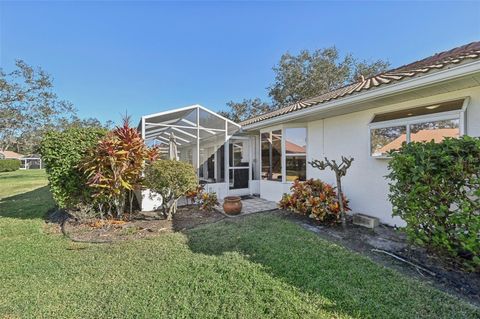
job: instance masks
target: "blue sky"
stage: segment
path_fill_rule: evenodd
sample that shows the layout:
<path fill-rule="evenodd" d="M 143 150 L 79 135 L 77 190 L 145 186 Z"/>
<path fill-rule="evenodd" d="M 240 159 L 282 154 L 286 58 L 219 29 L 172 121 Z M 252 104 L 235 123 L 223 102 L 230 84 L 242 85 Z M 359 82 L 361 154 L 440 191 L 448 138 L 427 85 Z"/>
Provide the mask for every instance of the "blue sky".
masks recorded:
<path fill-rule="evenodd" d="M 125 110 L 137 120 L 141 115 L 198 103 L 214 110 L 225 108 L 225 103 L 231 100 L 258 97 L 268 100 L 266 89 L 273 81 L 272 67 L 284 52 L 296 53 L 302 49 L 315 49 L 335 45 L 344 53 L 351 52 L 357 58 L 371 60 L 386 59 L 396 66 L 422 58 L 437 52 L 480 39 L 480 2 L 223 2 L 48 2 L 0 2 L 0 64 L 6 70 L 10 70 L 15 59 L 20 58 L 33 65 L 42 67 L 54 77 L 56 91 L 60 97 L 72 101 L 82 117 L 94 116 L 104 121 L 108 119 L 118 122 Z"/>

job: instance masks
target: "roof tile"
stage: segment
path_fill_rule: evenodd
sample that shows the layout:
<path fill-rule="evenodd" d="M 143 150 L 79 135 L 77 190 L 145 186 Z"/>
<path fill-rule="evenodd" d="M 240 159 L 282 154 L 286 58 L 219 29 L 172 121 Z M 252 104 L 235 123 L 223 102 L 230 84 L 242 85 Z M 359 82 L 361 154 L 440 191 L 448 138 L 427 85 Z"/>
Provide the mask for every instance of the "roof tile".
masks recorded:
<path fill-rule="evenodd" d="M 413 62 L 363 80 L 355 82 L 335 90 L 320 95 L 315 97 L 303 100 L 281 108 L 246 120 L 240 123 L 242 127 L 303 109 L 332 100 L 339 99 L 348 95 L 352 95 L 357 93 L 381 86 L 392 84 L 402 80 L 416 76 L 420 76 L 433 70 L 439 69 L 468 60 L 480 58 L 480 41 L 478 41 L 436 54 L 421 60 Z"/>

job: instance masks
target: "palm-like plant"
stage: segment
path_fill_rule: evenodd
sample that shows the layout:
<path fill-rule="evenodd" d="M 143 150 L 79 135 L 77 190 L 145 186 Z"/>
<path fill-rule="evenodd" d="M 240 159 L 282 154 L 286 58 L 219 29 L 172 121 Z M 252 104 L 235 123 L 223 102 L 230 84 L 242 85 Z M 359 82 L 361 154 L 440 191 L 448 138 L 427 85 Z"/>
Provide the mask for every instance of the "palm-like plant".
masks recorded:
<path fill-rule="evenodd" d="M 132 212 L 133 200 L 133 190 L 140 186 L 141 180 L 141 175 L 146 161 L 155 160 L 158 156 L 158 150 L 155 148 L 148 148 L 145 144 L 138 131 L 129 125 L 129 118 L 125 118 L 122 126 L 117 127 L 98 142 L 96 146 L 90 150 L 80 165 L 81 170 L 87 175 L 87 186 L 93 189 L 93 196 L 98 209 L 101 214 L 106 212 L 113 217 L 120 218 L 125 210 L 125 203 L 128 197 L 129 205 L 129 211 Z"/>

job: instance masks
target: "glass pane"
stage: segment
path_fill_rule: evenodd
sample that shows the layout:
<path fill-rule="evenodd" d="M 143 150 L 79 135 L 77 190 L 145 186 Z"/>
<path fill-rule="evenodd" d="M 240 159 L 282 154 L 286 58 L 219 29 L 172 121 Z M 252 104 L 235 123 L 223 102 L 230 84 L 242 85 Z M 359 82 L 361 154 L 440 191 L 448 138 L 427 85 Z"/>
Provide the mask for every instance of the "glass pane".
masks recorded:
<path fill-rule="evenodd" d="M 454 101 L 446 102 L 426 106 L 418 107 L 407 109 L 375 115 L 374 120 L 373 118 L 372 123 L 392 120 L 404 118 L 408 118 L 414 116 L 424 115 L 450 111 L 459 110 L 463 107 L 464 100 L 458 100 Z"/>
<path fill-rule="evenodd" d="M 222 179 L 221 174 L 221 163 L 224 157 L 218 150 L 222 148 L 224 141 L 224 137 L 221 135 L 214 135 L 209 138 L 205 139 L 200 139 L 200 152 L 199 154 L 200 158 L 199 177 L 202 182 L 211 183 L 215 183 Z"/>
<path fill-rule="evenodd" d="M 239 131 L 239 127 L 231 123 L 228 123 L 228 135 L 230 135 L 230 136 L 235 134 L 235 133 Z"/>
<path fill-rule="evenodd" d="M 305 181 L 306 179 L 306 156 L 286 156 L 286 180 L 289 181 L 293 181 L 297 179 L 301 181 Z"/>
<path fill-rule="evenodd" d="M 282 135 L 282 131 L 280 130 L 275 130 L 277 131 L 272 131 L 272 139 L 271 164 L 271 175 L 270 179 L 272 180 L 276 180 L 280 181 L 282 180 L 281 171 L 281 165 L 282 149 L 281 145 Z"/>
<path fill-rule="evenodd" d="M 442 141 L 446 137 L 458 138 L 460 136 L 459 123 L 459 119 L 453 120 L 447 120 L 435 121 L 413 124 L 410 127 L 410 142 L 428 142 L 433 141 L 437 143 Z"/>
<path fill-rule="evenodd" d="M 281 130 L 277 130 L 270 133 L 261 133 L 261 147 L 262 165 L 261 178 L 265 180 L 272 180 L 281 181 L 282 178 L 281 173 L 281 153 L 282 155 L 281 144 L 282 134 Z"/>
<path fill-rule="evenodd" d="M 241 189 L 248 188 L 249 172 L 249 168 L 247 167 L 245 168 L 241 168 L 229 169 L 229 188 L 232 189 Z"/>
<path fill-rule="evenodd" d="M 270 173 L 270 151 L 271 147 L 270 138 L 270 133 L 262 133 L 261 136 L 261 178 L 265 180 L 269 179 Z"/>
<path fill-rule="evenodd" d="M 387 151 L 395 150 L 399 149 L 402 145 L 403 142 L 406 142 L 406 126 L 394 126 L 396 127 L 391 127 L 375 129 L 371 129 L 371 156 L 382 156 L 387 155 Z"/>
<path fill-rule="evenodd" d="M 285 134 L 285 142 L 286 154 L 306 154 L 306 136 L 307 132 L 306 128 L 287 128 Z"/>
<path fill-rule="evenodd" d="M 185 162 L 189 163 L 193 165 L 193 150 L 194 152 L 193 146 L 189 145 L 185 145 L 187 146 L 180 147 L 178 148 L 179 152 L 179 160 Z M 167 155 L 165 156 L 168 156 L 168 146 L 167 144 L 165 147 L 165 152 Z"/>
<path fill-rule="evenodd" d="M 225 158 L 224 145 L 222 145 L 217 151 L 217 164 L 216 162 L 217 167 L 217 171 L 219 175 L 217 179 L 217 182 L 224 182 L 225 180 Z"/>
<path fill-rule="evenodd" d="M 248 166 L 249 159 L 248 146 L 248 141 L 230 141 L 229 158 L 229 162 L 230 166 Z"/>
<path fill-rule="evenodd" d="M 203 128 L 208 128 L 225 130 L 225 120 L 211 113 L 201 109 L 199 111 L 200 116 L 199 123 Z"/>

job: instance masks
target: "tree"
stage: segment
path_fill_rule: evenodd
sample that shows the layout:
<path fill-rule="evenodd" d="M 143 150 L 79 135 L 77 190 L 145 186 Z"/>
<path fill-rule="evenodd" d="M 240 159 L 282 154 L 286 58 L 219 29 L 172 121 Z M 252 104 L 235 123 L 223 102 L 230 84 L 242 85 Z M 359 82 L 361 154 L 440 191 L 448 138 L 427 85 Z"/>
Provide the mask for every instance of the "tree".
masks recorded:
<path fill-rule="evenodd" d="M 65 130 L 71 128 L 93 128 L 110 129 L 114 127 L 114 123 L 110 120 L 103 123 L 97 119 L 92 117 L 83 119 L 75 115 L 68 119 L 64 118 L 59 120 L 57 127 L 60 130 Z"/>
<path fill-rule="evenodd" d="M 275 110 L 283 106 L 320 95 L 358 80 L 362 77 L 367 78 L 387 70 L 390 65 L 388 61 L 378 60 L 372 62 L 356 60 L 350 53 L 342 58 L 338 50 L 333 47 L 313 51 L 303 50 L 297 55 L 293 55 L 288 52 L 282 55 L 278 64 L 273 67 L 275 75 L 275 82 L 267 89 L 273 103 L 262 102 L 259 98 L 251 99 L 245 99 L 241 102 L 231 101 L 227 103 L 229 110 L 220 112 L 220 114 L 234 121 L 239 122 L 258 115 Z"/>
<path fill-rule="evenodd" d="M 7 73 L 0 68 L 0 150 L 5 150 L 14 146 L 18 148 L 21 141 L 38 135 L 39 131 L 43 131 L 48 128 L 54 126 L 54 123 L 60 118 L 68 118 L 74 111 L 72 104 L 66 101 L 59 100 L 57 96 L 53 91 L 53 86 L 51 77 L 41 69 L 35 69 L 21 60 L 17 60 L 15 64 L 16 68 L 13 72 Z"/>
<path fill-rule="evenodd" d="M 106 127 L 95 118 L 81 119 L 76 116 L 76 111 L 70 102 L 59 99 L 53 90 L 53 81 L 50 75 L 40 68 L 34 68 L 21 60 L 17 60 L 13 71 L 8 73 L 0 68 L 0 151 L 14 149 L 18 152 L 23 152 L 27 153 L 38 152 L 40 142 L 44 133 L 51 129 L 63 130 L 70 127 Z"/>
<path fill-rule="evenodd" d="M 335 173 L 336 177 L 337 191 L 338 201 L 340 208 L 341 219 L 342 225 L 345 230 L 346 226 L 346 214 L 344 204 L 344 197 L 342 189 L 341 178 L 346 175 L 347 171 L 350 167 L 354 159 L 352 158 L 347 158 L 343 156 L 341 158 L 341 163 L 339 164 L 334 160 L 330 160 L 325 157 L 324 161 L 318 160 L 314 160 L 309 163 L 311 166 L 320 170 L 324 170 L 329 167 Z"/>
<path fill-rule="evenodd" d="M 357 61 L 351 54 L 347 54 L 342 58 L 337 48 L 333 47 L 312 51 L 304 50 L 297 55 L 293 55 L 287 52 L 281 58 L 278 64 L 273 67 L 275 74 L 275 81 L 269 88 L 269 95 L 272 99 L 273 104 L 277 107 L 296 102 L 322 94 L 343 86 L 351 82 L 357 81 L 361 76 L 368 77 L 383 72 L 389 67 L 389 63 L 385 61 L 379 60 L 369 63 L 366 61 Z"/>
<path fill-rule="evenodd" d="M 192 165 L 184 162 L 172 160 L 158 160 L 146 166 L 145 173 L 145 178 L 144 183 L 146 187 L 160 195 L 162 199 L 161 208 L 161 212 L 167 220 L 171 220 L 177 209 L 177 203 L 180 198 L 193 190 L 197 188 L 197 175 Z M 216 205 L 216 198 L 211 197 L 209 200 L 213 200 Z"/>
<path fill-rule="evenodd" d="M 229 111 L 220 111 L 219 114 L 237 123 L 258 115 L 271 111 L 275 109 L 275 107 L 267 103 L 262 101 L 258 98 L 252 99 L 245 99 L 241 102 L 237 102 L 231 101 L 227 103 L 228 108 L 229 106 Z"/>
<path fill-rule="evenodd" d="M 83 159 L 79 166 L 81 170 L 87 178 L 87 185 L 92 191 L 92 196 L 98 205 L 98 210 L 101 214 L 105 211 L 113 217 L 121 218 L 125 208 L 125 203 L 127 199 L 129 203 L 129 212 L 132 213 L 133 199 L 133 191 L 140 187 L 141 179 L 141 175 L 145 165 L 145 162 L 155 160 L 158 156 L 158 148 L 148 148 L 136 128 L 129 127 L 129 117 L 126 117 L 122 126 L 118 126 L 99 141 L 87 154 Z"/>

